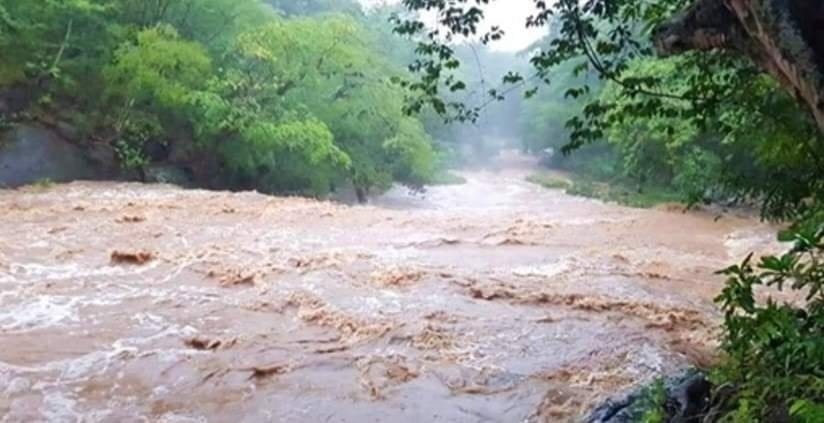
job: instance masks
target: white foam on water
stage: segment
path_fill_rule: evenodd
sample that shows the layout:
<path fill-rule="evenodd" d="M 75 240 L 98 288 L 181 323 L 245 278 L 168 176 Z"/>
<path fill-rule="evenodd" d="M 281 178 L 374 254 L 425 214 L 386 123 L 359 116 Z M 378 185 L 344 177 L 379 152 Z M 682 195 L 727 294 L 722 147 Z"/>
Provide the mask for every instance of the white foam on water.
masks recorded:
<path fill-rule="evenodd" d="M 149 328 L 155 330 L 160 330 L 167 324 L 166 319 L 160 316 L 150 313 L 142 312 L 131 316 L 131 320 L 135 322 L 138 327 L 145 328 Z"/>
<path fill-rule="evenodd" d="M 77 306 L 80 302 L 80 298 L 73 297 L 41 295 L 33 299 L 7 307 L 0 311 L 0 329 L 7 331 L 29 330 L 57 326 L 66 322 L 75 322 L 79 320 Z"/>
<path fill-rule="evenodd" d="M 64 395 L 64 392 L 47 392 L 43 399 L 43 405 L 38 409 L 47 422 L 52 423 L 73 423 L 82 421 L 81 416 L 76 409 L 77 401 Z"/>
<path fill-rule="evenodd" d="M 519 277 L 534 277 L 551 278 L 563 274 L 573 269 L 572 261 L 568 259 L 561 259 L 555 262 L 534 266 L 522 266 L 512 269 L 512 274 Z"/>
<path fill-rule="evenodd" d="M 67 325 L 83 321 L 80 311 L 83 307 L 94 306 L 101 307 L 121 304 L 125 297 L 121 295 L 104 295 L 92 297 L 70 296 L 56 296 L 39 294 L 28 300 L 6 306 L 5 304 L 9 298 L 14 299 L 20 298 L 24 294 L 18 291 L 0 292 L 0 329 L 13 332 L 33 330 Z M 93 323 L 87 320 L 86 323 Z"/>
<path fill-rule="evenodd" d="M 665 370 L 665 362 L 661 349 L 647 343 L 643 343 L 640 349 L 633 350 L 630 355 L 628 370 L 634 373 L 637 377 L 642 378 L 662 374 Z"/>
<path fill-rule="evenodd" d="M 42 367 L 40 371 L 59 371 L 59 377 L 55 384 L 57 388 L 67 383 L 80 382 L 84 381 L 91 377 L 105 374 L 112 364 L 117 361 L 122 361 L 124 358 L 136 355 L 137 349 L 132 347 L 115 346 L 115 349 L 95 351 L 74 359 L 63 360 L 49 363 Z"/>
<path fill-rule="evenodd" d="M 32 381 L 24 377 L 16 377 L 9 382 L 4 384 L 5 385 L 4 396 L 8 397 L 26 392 L 30 390 L 32 385 Z"/>
<path fill-rule="evenodd" d="M 55 361 L 32 367 L 18 366 L 0 362 L 0 381 L 5 385 L 10 385 L 23 374 L 54 374 L 54 377 L 42 378 L 35 380 L 32 390 L 59 389 L 69 384 L 83 382 L 93 377 L 104 375 L 116 364 L 132 358 L 151 355 L 159 357 L 160 361 L 167 363 L 177 362 L 188 352 L 183 349 L 164 349 L 140 350 L 143 346 L 157 342 L 159 339 L 173 337 L 177 339 L 196 334 L 197 330 L 189 326 L 182 326 L 172 325 L 150 336 L 119 339 L 112 344 L 110 348 L 96 351 L 74 358 Z"/>
<path fill-rule="evenodd" d="M 626 213 L 630 216 L 618 216 L 610 217 L 602 215 L 595 215 L 588 217 L 584 217 L 561 219 L 556 219 L 549 222 L 552 224 L 563 226 L 588 226 L 600 224 L 615 224 L 634 221 L 638 218 L 634 214 Z"/>
<path fill-rule="evenodd" d="M 744 259 L 747 255 L 753 252 L 760 254 L 778 254 L 785 249 L 787 244 L 783 244 L 777 240 L 775 230 L 771 228 L 758 227 L 739 230 L 728 234 L 724 240 L 724 244 L 727 250 L 729 259 L 737 262 Z"/>
<path fill-rule="evenodd" d="M 96 277 L 115 277 L 133 275 L 138 275 L 149 271 L 157 267 L 160 263 L 156 260 L 139 267 L 117 266 L 110 266 L 90 268 L 78 266 L 76 263 L 72 263 L 56 265 L 44 265 L 33 263 L 13 263 L 9 265 L 10 272 L 9 273 L 12 277 L 16 276 L 40 280 L 73 280 L 81 278 Z"/>
<path fill-rule="evenodd" d="M 166 413 L 159 419 L 158 423 L 206 423 L 207 419 L 201 416 L 197 417 L 186 416 L 174 413 Z"/>

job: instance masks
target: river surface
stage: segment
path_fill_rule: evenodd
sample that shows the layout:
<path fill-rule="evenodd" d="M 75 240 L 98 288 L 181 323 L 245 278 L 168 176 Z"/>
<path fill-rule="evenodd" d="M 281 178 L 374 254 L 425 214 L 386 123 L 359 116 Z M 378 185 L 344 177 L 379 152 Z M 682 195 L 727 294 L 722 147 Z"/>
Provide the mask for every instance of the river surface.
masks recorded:
<path fill-rule="evenodd" d="M 713 273 L 751 252 L 772 251 L 774 229 L 753 218 L 704 212 L 632 209 L 571 196 L 524 182 L 524 160 L 509 158 L 492 170 L 465 172 L 466 185 L 431 188 L 422 196 L 397 187 L 368 206 L 347 206 L 304 199 L 177 189 L 169 186 L 105 183 L 78 183 L 0 193 L 0 422 L 472 422 L 577 421 L 596 401 L 685 366 L 712 362 L 719 315 L 711 302 L 724 281 Z"/>

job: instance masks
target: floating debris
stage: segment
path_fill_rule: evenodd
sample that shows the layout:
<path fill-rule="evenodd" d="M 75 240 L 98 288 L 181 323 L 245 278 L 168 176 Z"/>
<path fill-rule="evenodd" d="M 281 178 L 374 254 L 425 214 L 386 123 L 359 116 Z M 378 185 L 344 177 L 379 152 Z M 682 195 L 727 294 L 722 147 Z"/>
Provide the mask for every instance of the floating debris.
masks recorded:
<path fill-rule="evenodd" d="M 115 220 L 116 223 L 126 224 L 131 223 L 139 223 L 144 222 L 146 221 L 146 217 L 142 216 L 138 216 L 134 215 L 135 216 L 122 216 Z"/>
<path fill-rule="evenodd" d="M 155 259 L 154 253 L 146 251 L 132 252 L 114 251 L 111 255 L 111 262 L 115 264 L 143 265 Z"/>
<path fill-rule="evenodd" d="M 288 364 L 277 364 L 266 366 L 254 367 L 244 370 L 247 371 L 251 371 L 250 380 L 256 380 L 261 381 L 275 376 L 282 375 L 292 370 L 292 366 Z"/>
<path fill-rule="evenodd" d="M 220 339 L 212 339 L 204 337 L 193 337 L 185 340 L 184 344 L 189 347 L 194 349 L 208 351 L 213 351 L 222 348 L 228 348 L 237 343 L 237 339 L 233 339 L 228 341 L 224 341 Z"/>

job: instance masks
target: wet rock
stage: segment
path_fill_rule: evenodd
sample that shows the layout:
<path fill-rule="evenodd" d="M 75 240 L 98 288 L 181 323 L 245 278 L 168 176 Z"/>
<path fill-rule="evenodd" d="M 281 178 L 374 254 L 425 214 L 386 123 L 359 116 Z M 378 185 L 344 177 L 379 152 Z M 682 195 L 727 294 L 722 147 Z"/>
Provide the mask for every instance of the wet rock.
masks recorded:
<path fill-rule="evenodd" d="M 170 184 L 184 187 L 188 187 L 192 185 L 192 174 L 184 168 L 173 165 L 163 164 L 147 166 L 144 170 L 145 182 L 152 183 Z"/>
<path fill-rule="evenodd" d="M 668 401 L 668 408 L 674 405 L 674 413 L 671 421 L 679 423 L 684 422 L 698 422 L 700 418 L 707 410 L 710 405 L 712 386 L 703 373 L 697 372 L 693 372 L 685 377 L 669 388 L 670 401 Z"/>
<path fill-rule="evenodd" d="M 122 177 L 122 170 L 119 165 L 117 155 L 115 149 L 110 143 L 102 141 L 93 141 L 91 142 L 87 142 L 84 146 L 86 156 L 93 162 L 97 164 L 109 174 L 113 177 Z"/>
<path fill-rule="evenodd" d="M 337 183 L 339 184 L 334 187 L 328 197 L 329 200 L 349 205 L 354 205 L 359 204 L 359 197 L 353 184 L 348 181 Z"/>
<path fill-rule="evenodd" d="M 5 115 L 9 115 L 21 112 L 27 108 L 34 97 L 34 92 L 31 88 L 21 84 L 18 84 L 0 91 L 0 116 Z"/>
<path fill-rule="evenodd" d="M 81 136 L 82 132 L 75 126 L 66 122 L 56 122 L 54 129 L 61 137 L 67 140 L 74 141 L 80 141 Z"/>
<path fill-rule="evenodd" d="M 710 398 L 712 387 L 705 374 L 695 370 L 689 370 L 680 375 L 664 379 L 665 397 L 664 409 L 666 413 L 664 421 L 672 423 L 699 423 L 710 407 Z M 622 397 L 609 399 L 594 410 L 586 421 L 588 423 L 634 423 L 642 421 L 644 414 L 648 411 L 649 399 L 645 386 Z"/>
<path fill-rule="evenodd" d="M 65 182 L 81 180 L 99 179 L 103 177 L 103 171 L 88 159 L 80 148 L 62 138 L 55 132 L 39 126 L 20 125 L 13 129 L 0 140 L 0 186 L 14 188 L 40 181 Z"/>

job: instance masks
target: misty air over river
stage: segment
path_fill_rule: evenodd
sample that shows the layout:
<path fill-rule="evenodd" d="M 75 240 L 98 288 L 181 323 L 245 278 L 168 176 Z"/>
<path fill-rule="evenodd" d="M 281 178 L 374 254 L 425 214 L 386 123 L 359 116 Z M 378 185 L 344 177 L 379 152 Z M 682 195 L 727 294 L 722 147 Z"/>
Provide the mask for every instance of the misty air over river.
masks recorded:
<path fill-rule="evenodd" d="M 531 161 L 505 153 L 491 169 L 465 172 L 466 185 L 430 188 L 423 196 L 398 187 L 365 206 L 347 206 L 305 199 L 184 190 L 170 186 L 105 183 L 80 183 L 0 193 L 6 211 L 0 219 L 0 409 L 4 421 L 98 422 L 297 421 L 555 421 L 573 418 L 599 400 L 663 374 L 711 360 L 719 316 L 711 302 L 724 280 L 712 272 L 753 249 L 771 249 L 774 230 L 754 219 L 697 211 L 632 209 L 571 196 L 523 181 Z"/>

